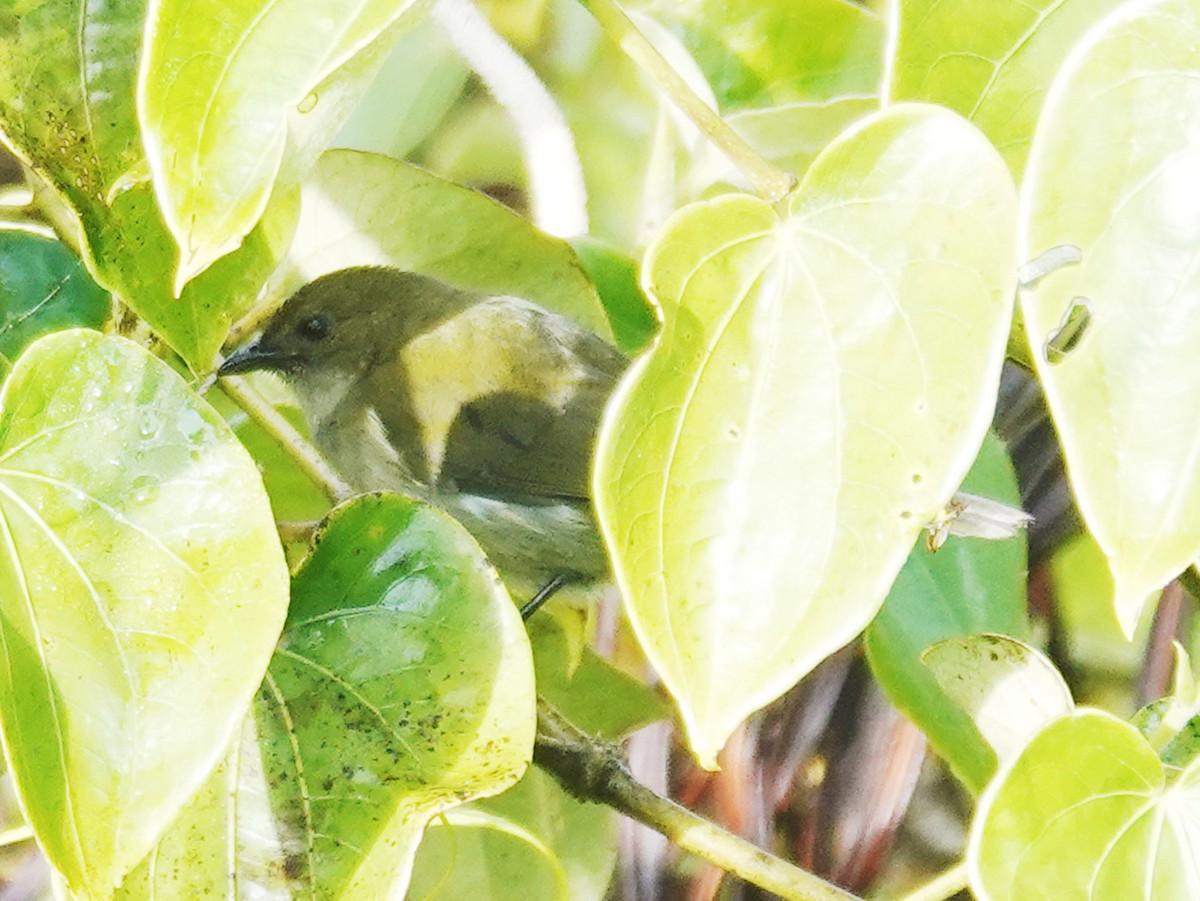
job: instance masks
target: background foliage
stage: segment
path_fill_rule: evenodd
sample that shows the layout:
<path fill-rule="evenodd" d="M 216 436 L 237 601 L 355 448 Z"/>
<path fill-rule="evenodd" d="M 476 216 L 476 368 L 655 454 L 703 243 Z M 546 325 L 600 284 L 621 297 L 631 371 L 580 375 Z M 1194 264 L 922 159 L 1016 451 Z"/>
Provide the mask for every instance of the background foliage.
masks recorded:
<path fill-rule="evenodd" d="M 1197 897 L 1197 721 L 1189 603 L 1200 553 L 1200 378 L 1192 349 L 1199 322 L 1200 10 L 1190 0 L 760 0 L 754 1 L 378 0 L 368 3 L 0 0 L 0 128 L 7 151 L 0 249 L 0 706 L 12 847 L 0 864 L 15 897 L 306 897 L 751 898 L 756 890 L 678 852 L 531 766 L 539 697 L 598 742 L 622 742 L 639 779 L 772 852 L 861 894 L 994 898 Z M 444 514 L 396 494 L 331 499 L 319 467 L 303 464 L 305 424 L 287 385 L 264 376 L 212 388 L 218 357 L 296 289 L 326 273 L 361 265 L 388 265 L 539 303 L 612 340 L 634 360 L 604 414 L 592 488 L 617 587 L 554 602 L 526 624 L 473 538 Z M 1031 511 L 1031 530 L 997 540 L 952 536 L 941 550 L 922 536 L 963 527 L 948 506 L 959 489 Z M 798 878 L 791 897 L 854 897 Z"/>

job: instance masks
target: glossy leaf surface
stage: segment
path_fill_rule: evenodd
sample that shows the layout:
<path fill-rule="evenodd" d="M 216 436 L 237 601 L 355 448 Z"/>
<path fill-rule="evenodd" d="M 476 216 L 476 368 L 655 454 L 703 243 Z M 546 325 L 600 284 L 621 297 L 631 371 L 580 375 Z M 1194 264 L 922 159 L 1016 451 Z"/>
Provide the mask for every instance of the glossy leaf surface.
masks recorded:
<path fill-rule="evenodd" d="M 0 230 L 0 354 L 13 361 L 32 340 L 46 333 L 73 326 L 99 328 L 110 317 L 112 304 L 108 293 L 94 283 L 79 260 L 61 243 L 45 236 L 14 228 Z"/>
<path fill-rule="evenodd" d="M 530 650 L 517 611 L 472 538 L 447 516 L 414 501 L 387 494 L 361 497 L 335 510 L 322 530 L 315 549 L 296 574 L 287 626 L 235 755 L 240 770 L 220 773 L 127 886 L 126 898 L 189 898 L 224 893 L 230 873 L 241 897 L 283 892 L 290 897 L 355 898 L 403 896 L 421 834 L 431 817 L 471 799 L 495 794 L 515 782 L 529 763 L 534 729 L 534 688 Z"/>
<path fill-rule="evenodd" d="M 46 0 L 40 3 L 9 5 L 0 10 L 0 128 L 17 153 L 50 182 L 76 215 L 82 228 L 87 266 L 99 284 L 118 295 L 195 368 L 209 366 L 234 318 L 246 310 L 286 244 L 294 213 L 293 198 L 276 196 L 260 224 L 246 238 L 242 247 L 176 296 L 174 280 L 178 250 L 158 211 L 136 121 L 135 98 L 136 67 L 145 9 L 144 0 L 119 0 L 93 5 L 79 0 Z"/>
<path fill-rule="evenodd" d="M 665 326 L 656 346 L 627 372 L 602 427 L 595 490 L 600 518 L 632 621 L 648 655 L 680 706 L 692 747 L 707 766 L 737 722 L 775 697 L 865 626 L 875 614 L 918 534 L 958 487 L 987 431 L 1011 312 L 1014 194 L 1007 168 L 979 133 L 952 113 L 932 107 L 900 106 L 878 115 L 836 141 L 812 166 L 784 217 L 758 199 L 735 195 L 688 207 L 674 218 L 651 249 L 644 278 L 664 310 Z"/>
<path fill-rule="evenodd" d="M 86 331 L 63 331 L 39 340 L 19 359 L 0 396 L 0 624 L 5 667 L 0 668 L 0 716 L 9 762 L 23 806 L 44 850 L 74 891 L 103 896 L 143 857 L 220 757 L 265 671 L 287 607 L 287 570 L 257 468 L 222 419 L 162 363 L 131 342 Z"/>

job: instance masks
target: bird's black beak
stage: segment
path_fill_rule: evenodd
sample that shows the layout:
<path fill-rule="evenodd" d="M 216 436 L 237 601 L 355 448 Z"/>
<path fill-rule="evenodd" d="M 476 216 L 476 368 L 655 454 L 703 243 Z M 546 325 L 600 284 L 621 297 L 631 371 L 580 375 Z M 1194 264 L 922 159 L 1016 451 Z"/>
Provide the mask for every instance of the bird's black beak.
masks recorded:
<path fill-rule="evenodd" d="M 263 346 L 261 339 L 241 348 L 225 359 L 217 371 L 218 376 L 226 376 L 259 370 L 287 370 L 292 360 L 290 356 L 279 353 Z"/>

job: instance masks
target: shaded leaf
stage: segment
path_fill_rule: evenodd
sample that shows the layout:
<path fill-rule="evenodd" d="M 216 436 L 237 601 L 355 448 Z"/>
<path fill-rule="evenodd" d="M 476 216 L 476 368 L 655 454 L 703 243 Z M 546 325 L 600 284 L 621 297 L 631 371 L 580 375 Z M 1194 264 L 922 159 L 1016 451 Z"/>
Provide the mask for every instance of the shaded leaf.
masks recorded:
<path fill-rule="evenodd" d="M 0 355 L 14 360 L 31 341 L 46 333 L 74 326 L 98 328 L 110 317 L 112 305 L 109 295 L 92 281 L 80 261 L 59 241 L 21 229 L 0 229 Z"/>
<path fill-rule="evenodd" d="M 658 330 L 659 322 L 654 306 L 644 293 L 638 281 L 637 265 L 633 260 L 607 245 L 594 239 L 586 238 L 574 241 L 572 245 L 584 271 L 595 286 L 608 318 L 616 344 L 625 353 L 632 354 L 646 348 Z"/>
<path fill-rule="evenodd" d="M 557 623 L 544 616 L 527 623 L 534 652 L 539 694 L 559 712 L 585 733 L 616 741 L 641 727 L 668 716 L 667 708 L 654 690 L 623 672 L 586 647 L 581 650 L 578 660 L 574 660 L 569 640 Z"/>
<path fill-rule="evenodd" d="M 627 607 L 642 645 L 681 708 L 692 747 L 708 766 L 728 734 L 747 714 L 770 701 L 866 625 L 880 605 L 917 535 L 957 488 L 987 431 L 1011 313 L 1013 190 L 1007 168 L 980 134 L 948 110 L 911 105 L 879 113 L 832 144 L 811 168 L 783 218 L 760 200 L 736 195 L 694 205 L 678 214 L 650 250 L 645 279 L 664 310 L 665 326 L 656 346 L 627 372 L 601 428 L 594 492 Z"/>
<path fill-rule="evenodd" d="M 143 857 L 218 760 L 264 672 L 287 607 L 287 572 L 257 468 L 223 421 L 174 372 L 131 342 L 86 331 L 66 331 L 41 338 L 19 359 L 0 396 L 0 625 L 5 662 L 0 680 L 0 715 L 9 763 L 24 809 L 46 853 L 74 891 L 103 896 Z"/>
<path fill-rule="evenodd" d="M 937 751 L 973 791 L 980 792 L 994 773 L 996 758 L 967 713 L 949 699 L 920 657 L 928 646 L 948 638 L 998 632 L 1024 637 L 1028 630 L 1025 612 L 1026 541 L 1023 533 L 1005 540 L 951 539 L 936 553 L 931 553 L 924 542 L 918 542 L 895 581 L 885 603 L 865 633 L 865 649 L 873 672 L 890 699 L 925 732 Z M 961 488 L 966 491 L 1017 506 L 1021 503 L 1016 480 L 1002 443 L 990 433 Z"/>
<path fill-rule="evenodd" d="M 1074 244 L 1083 250 L 1082 264 L 1057 271 L 1021 294 L 1021 305 L 1036 364 L 1065 454 L 1074 496 L 1087 525 L 1108 558 L 1115 580 L 1115 608 L 1126 635 L 1131 635 L 1147 597 L 1200 556 L 1200 388 L 1194 344 L 1200 340 L 1200 273 L 1194 265 L 1200 234 L 1200 208 L 1192 200 L 1192 186 L 1200 186 L 1200 67 L 1194 49 L 1200 38 L 1200 9 L 1181 0 L 1129 3 L 1094 28 L 1067 61 L 1048 98 L 1030 156 L 1023 191 L 1020 255 L 1028 259 L 1057 244 Z M 1041 347 L 1079 297 L 1088 299 L 1092 319 L 1080 342 L 1057 364 L 1049 363 Z"/>
<path fill-rule="evenodd" d="M 219 774 L 126 886 L 126 898 L 189 898 L 225 892 L 231 872 L 241 897 L 263 893 L 348 899 L 403 896 L 418 843 L 429 819 L 470 799 L 497 793 L 517 780 L 529 762 L 534 730 L 534 688 L 529 646 L 516 609 L 470 535 L 442 513 L 411 500 L 388 494 L 359 497 L 336 509 L 325 524 L 313 552 L 296 574 L 287 626 L 239 746 L 231 750 L 238 763 Z"/>
<path fill-rule="evenodd" d="M 391 158 L 353 151 L 332 151 L 323 155 L 303 188 L 301 218 L 289 255 L 270 281 L 268 293 L 284 298 L 321 275 L 353 266 L 384 265 L 434 276 L 459 286 L 493 293 L 515 294 L 572 318 L 605 336 L 611 334 L 594 288 L 584 275 L 569 245 L 539 232 L 531 224 L 488 197 Z"/>

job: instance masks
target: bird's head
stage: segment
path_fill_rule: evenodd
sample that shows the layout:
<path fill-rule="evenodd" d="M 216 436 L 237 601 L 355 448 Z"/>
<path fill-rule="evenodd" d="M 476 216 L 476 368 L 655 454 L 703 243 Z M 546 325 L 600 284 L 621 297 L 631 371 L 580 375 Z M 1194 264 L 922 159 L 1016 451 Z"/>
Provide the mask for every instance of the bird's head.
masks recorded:
<path fill-rule="evenodd" d="M 258 338 L 230 355 L 218 370 L 221 376 L 268 369 L 292 377 L 333 371 L 349 374 L 363 373 L 394 353 L 413 337 L 476 301 L 479 297 L 430 277 L 386 267 L 360 267 L 340 270 L 313 281 L 286 300 Z"/>

